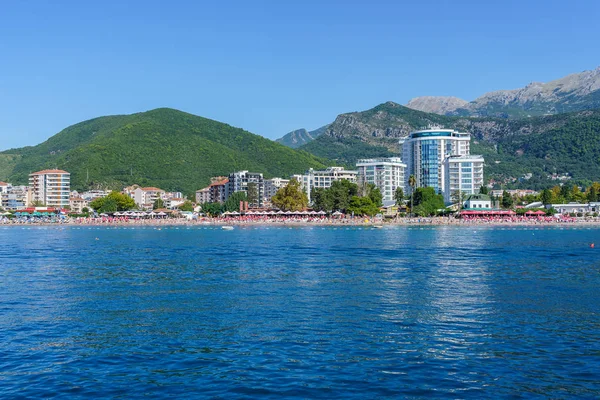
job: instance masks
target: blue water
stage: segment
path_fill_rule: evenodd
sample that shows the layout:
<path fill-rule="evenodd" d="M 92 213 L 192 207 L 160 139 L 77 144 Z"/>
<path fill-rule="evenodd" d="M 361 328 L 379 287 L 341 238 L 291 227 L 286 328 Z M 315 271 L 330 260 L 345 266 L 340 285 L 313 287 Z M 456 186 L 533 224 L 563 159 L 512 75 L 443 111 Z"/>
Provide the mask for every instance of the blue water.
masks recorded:
<path fill-rule="evenodd" d="M 0 392 L 3 398 L 151 397 L 282 398 L 539 398 L 600 397 L 600 229 L 432 227 L 424 228 L 237 228 L 231 232 L 213 228 L 62 228 L 0 227 Z M 595 240 L 599 248 L 588 247 Z"/>

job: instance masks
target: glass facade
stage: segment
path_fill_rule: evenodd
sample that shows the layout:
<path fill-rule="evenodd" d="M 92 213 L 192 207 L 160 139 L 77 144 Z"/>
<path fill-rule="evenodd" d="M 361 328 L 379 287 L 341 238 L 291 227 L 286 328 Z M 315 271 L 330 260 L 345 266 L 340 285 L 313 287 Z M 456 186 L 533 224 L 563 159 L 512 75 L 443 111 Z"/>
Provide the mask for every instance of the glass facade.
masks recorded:
<path fill-rule="evenodd" d="M 439 182 L 439 169 L 440 165 L 439 154 L 439 142 L 436 140 L 424 140 L 420 142 L 420 150 L 421 172 L 419 187 L 433 187 L 436 193 L 440 191 Z"/>

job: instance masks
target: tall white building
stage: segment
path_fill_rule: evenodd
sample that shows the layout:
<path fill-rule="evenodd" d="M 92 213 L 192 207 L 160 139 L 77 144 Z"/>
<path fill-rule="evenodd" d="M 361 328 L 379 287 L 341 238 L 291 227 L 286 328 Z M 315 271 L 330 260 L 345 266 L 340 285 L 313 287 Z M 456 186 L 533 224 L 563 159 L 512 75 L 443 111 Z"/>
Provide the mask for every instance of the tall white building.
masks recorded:
<path fill-rule="evenodd" d="M 357 171 L 346 170 L 342 167 L 330 167 L 325 170 L 315 170 L 311 168 L 303 175 L 293 175 L 292 177 L 300 183 L 301 187 L 306 193 L 310 203 L 311 199 L 311 191 L 315 188 L 329 188 L 334 181 L 341 180 L 348 180 L 353 183 L 357 183 Z"/>
<path fill-rule="evenodd" d="M 54 170 L 46 170 L 35 172 L 29 175 L 29 185 L 31 189 L 31 201 L 34 202 L 38 201 L 49 207 L 63 208 L 69 206 L 70 192 L 70 174 L 65 171 L 56 169 Z"/>
<path fill-rule="evenodd" d="M 398 187 L 402 188 L 405 192 L 405 175 L 406 165 L 402 162 L 401 158 L 380 158 L 376 159 L 363 159 L 358 161 L 356 165 L 358 170 L 358 180 L 359 185 L 372 184 L 379 188 L 383 196 L 383 201 L 393 201 L 395 192 Z"/>
<path fill-rule="evenodd" d="M 401 140 L 403 160 L 407 165 L 405 176 L 407 181 L 406 186 L 407 190 L 411 191 L 408 180 L 412 174 L 416 180 L 416 187 L 432 187 L 435 191 L 449 197 L 450 193 L 446 186 L 448 181 L 443 163 L 449 156 L 470 156 L 470 134 L 460 132 L 450 129 L 429 129 L 410 133 L 408 137 Z"/>
<path fill-rule="evenodd" d="M 467 155 L 463 156 L 453 156 L 447 157 L 444 161 L 444 172 L 445 180 L 444 201 L 448 203 L 456 201 L 455 193 L 460 192 L 467 195 L 477 194 L 483 184 L 483 170 L 484 160 L 482 156 L 476 155 Z"/>
<path fill-rule="evenodd" d="M 249 207 L 263 207 L 264 203 L 264 179 L 262 173 L 255 173 L 247 171 L 239 171 L 229 174 L 228 181 L 226 188 L 226 199 L 235 192 L 244 191 L 248 196 L 249 192 L 248 190 L 249 186 L 254 186 L 256 198 L 252 199 L 248 198 Z"/>

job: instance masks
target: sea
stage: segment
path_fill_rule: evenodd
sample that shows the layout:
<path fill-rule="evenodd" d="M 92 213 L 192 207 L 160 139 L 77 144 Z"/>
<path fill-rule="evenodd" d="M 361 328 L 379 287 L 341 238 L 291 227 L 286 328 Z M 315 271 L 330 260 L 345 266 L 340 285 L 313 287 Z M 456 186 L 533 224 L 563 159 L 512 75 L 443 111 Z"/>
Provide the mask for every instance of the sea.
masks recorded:
<path fill-rule="evenodd" d="M 320 227 L 247 226 L 224 230 L 217 226 L 166 227 L 14 226 L 0 228 L 0 398 L 213 398 L 217 399 L 290 398 L 324 399 L 417 398 L 600 398 L 600 229 L 587 227 L 492 227 L 472 226 Z"/>

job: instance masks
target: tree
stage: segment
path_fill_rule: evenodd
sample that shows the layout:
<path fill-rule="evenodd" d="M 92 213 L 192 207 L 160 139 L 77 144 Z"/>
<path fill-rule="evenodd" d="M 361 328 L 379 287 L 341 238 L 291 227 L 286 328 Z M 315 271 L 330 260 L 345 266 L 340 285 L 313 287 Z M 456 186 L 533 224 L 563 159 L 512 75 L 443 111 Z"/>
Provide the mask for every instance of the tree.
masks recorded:
<path fill-rule="evenodd" d="M 373 202 L 370 197 L 363 197 L 353 196 L 350 201 L 347 212 L 352 213 L 355 215 L 363 215 L 374 216 L 380 212 L 379 208 Z"/>
<path fill-rule="evenodd" d="M 412 193 L 414 205 L 411 209 L 411 213 L 421 216 L 427 216 L 436 214 L 441 209 L 445 208 L 443 196 L 434 192 L 436 191 L 431 187 L 425 187 L 423 188 L 418 188 Z"/>
<path fill-rule="evenodd" d="M 588 188 L 586 194 L 587 200 L 590 202 L 596 202 L 599 200 L 600 194 L 600 183 L 596 182 L 593 182 Z"/>
<path fill-rule="evenodd" d="M 394 197 L 397 206 L 401 206 L 403 204 L 404 194 L 402 187 L 397 187 L 394 193 Z"/>
<path fill-rule="evenodd" d="M 247 185 L 247 200 L 250 205 L 254 206 L 258 206 L 259 204 L 259 192 L 257 183 L 253 182 L 249 182 Z"/>
<path fill-rule="evenodd" d="M 242 191 L 238 191 L 231 194 L 225 202 L 223 206 L 223 212 L 226 211 L 232 212 L 236 211 L 240 211 L 240 201 L 247 201 L 247 197 L 246 192 Z"/>
<path fill-rule="evenodd" d="M 221 214 L 222 213 L 223 205 L 220 203 L 204 203 L 201 205 L 201 209 L 205 214 L 213 217 Z"/>
<path fill-rule="evenodd" d="M 414 199 L 414 194 L 416 183 L 416 179 L 414 175 L 410 175 L 408 181 L 409 185 L 411 188 L 411 203 L 410 205 L 411 213 L 413 213 Z"/>
<path fill-rule="evenodd" d="M 367 195 L 366 197 L 370 198 L 372 202 L 376 207 L 380 207 L 383 206 L 383 196 L 380 190 L 377 186 L 373 184 L 369 184 L 367 187 Z"/>
<path fill-rule="evenodd" d="M 132 209 L 136 207 L 135 201 L 130 197 L 122 193 L 115 191 L 113 191 L 105 197 L 96 198 L 89 203 L 90 207 L 98 212 L 112 212 L 107 210 L 112 208 L 112 202 L 117 206 L 115 211 L 126 211 Z M 104 207 L 106 202 L 109 202 L 109 206 Z"/>
<path fill-rule="evenodd" d="M 184 211 L 193 212 L 194 208 L 193 204 L 190 200 L 186 200 L 184 203 L 179 206 L 180 211 Z"/>
<path fill-rule="evenodd" d="M 164 208 L 164 202 L 161 198 L 157 198 L 154 202 L 153 206 L 153 210 Z"/>
<path fill-rule="evenodd" d="M 481 186 L 479 192 L 480 194 L 484 194 L 487 195 L 488 193 L 488 187 L 486 186 Z"/>
<path fill-rule="evenodd" d="M 553 198 L 552 192 L 548 189 L 544 189 L 540 194 L 540 200 L 544 205 L 551 204 L 552 202 L 552 196 Z"/>
<path fill-rule="evenodd" d="M 459 190 L 457 190 L 452 192 L 451 196 L 451 200 L 459 205 L 459 210 L 463 208 L 463 203 L 467 196 L 466 193 Z"/>
<path fill-rule="evenodd" d="M 565 203 L 571 201 L 571 191 L 567 185 L 565 184 L 563 184 L 560 188 L 560 195 L 563 199 Z"/>
<path fill-rule="evenodd" d="M 311 193 L 311 197 L 312 203 L 313 208 L 318 211 L 332 212 L 334 205 L 333 194 L 331 190 L 323 188 L 314 188 Z"/>
<path fill-rule="evenodd" d="M 308 205 L 308 197 L 301 188 L 299 182 L 295 179 L 291 179 L 289 183 L 284 187 L 278 190 L 271 200 L 272 204 L 283 211 L 299 211 L 305 209 Z"/>
<path fill-rule="evenodd" d="M 505 190 L 506 191 L 503 191 L 501 202 L 502 208 L 509 209 L 513 207 L 514 202 L 512 198 L 509 193 Z"/>
<path fill-rule="evenodd" d="M 44 207 L 46 206 L 43 201 L 39 200 L 35 200 L 30 203 L 30 206 L 35 207 Z"/>

